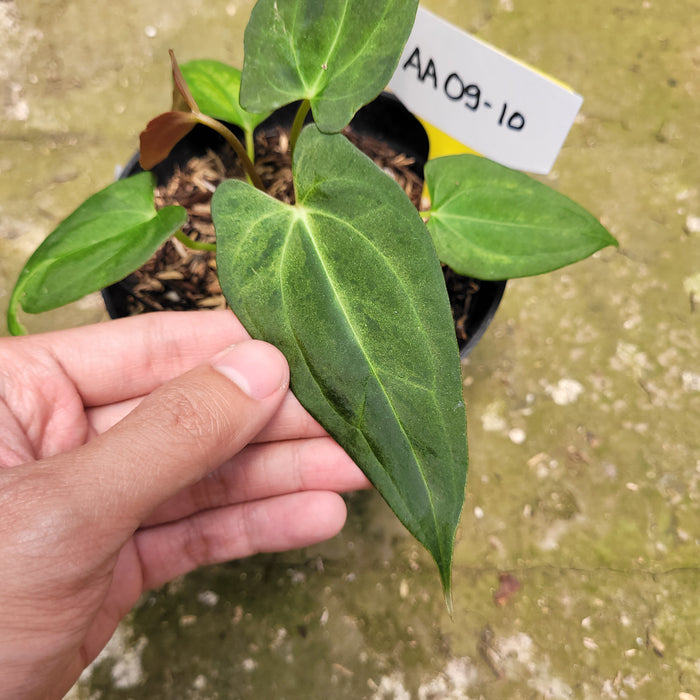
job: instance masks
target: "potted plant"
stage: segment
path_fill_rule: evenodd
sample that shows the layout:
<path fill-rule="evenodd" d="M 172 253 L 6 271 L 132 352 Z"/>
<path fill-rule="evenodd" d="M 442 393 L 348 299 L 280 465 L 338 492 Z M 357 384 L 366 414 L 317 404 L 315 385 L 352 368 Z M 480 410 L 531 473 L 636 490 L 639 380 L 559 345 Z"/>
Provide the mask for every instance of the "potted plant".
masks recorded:
<path fill-rule="evenodd" d="M 226 304 L 215 271 L 215 234 L 208 203 L 216 186 L 229 177 L 245 178 L 242 166 L 223 137 L 209 128 L 199 125 L 175 145 L 167 157 L 150 170 L 156 175 L 156 202 L 159 207 L 174 203 L 184 205 L 190 215 L 183 232 L 197 240 L 198 250 L 194 251 L 171 240 L 165 243 L 146 265 L 124 279 L 101 290 L 109 315 L 114 318 L 148 311 L 221 308 Z M 428 134 L 419 120 L 392 93 L 384 92 L 354 115 L 344 133 L 381 168 L 393 176 L 418 209 L 428 199 L 423 196 L 424 167 L 430 150 Z M 461 358 L 466 358 L 482 336 L 495 314 L 506 286 L 506 280 L 480 280 L 460 275 L 442 265 Z M 255 128 L 255 162 L 269 194 L 293 203 L 293 191 L 288 135 L 299 107 L 298 101 L 278 109 Z M 199 88 L 198 74 L 205 70 L 208 76 L 229 72 L 238 80 L 240 72 L 215 61 L 192 61 L 180 67 L 200 105 L 208 100 Z M 129 177 L 143 171 L 137 152 L 121 171 L 120 178 Z M 245 137 L 240 127 L 226 123 L 242 141 Z M 220 104 L 217 113 L 226 114 L 226 107 Z"/>
<path fill-rule="evenodd" d="M 292 389 L 301 402 L 361 467 L 402 522 L 434 557 L 449 606 L 453 541 L 463 503 L 468 457 L 460 362 L 441 261 L 460 274 L 491 281 L 537 274 L 574 262 L 616 241 L 593 217 L 575 203 L 530 178 L 474 155 L 451 156 L 428 162 L 424 171 L 431 209 L 419 213 L 399 186 L 340 133 L 360 107 L 374 99 L 389 81 L 414 22 L 418 0 L 288 0 L 258 0 L 245 31 L 243 72 L 213 61 L 194 61 L 180 69 L 172 56 L 178 105 L 150 122 L 141 136 L 140 163 L 147 170 L 163 160 L 177 142 L 201 123 L 224 137 L 245 168 L 245 179 L 224 180 L 212 197 L 217 274 L 228 303 L 252 335 L 278 345 L 290 364 Z M 31 314 L 54 308 L 118 281 L 140 266 L 171 236 L 196 247 L 181 231 L 187 216 L 182 206 L 154 207 L 152 173 L 145 172 L 117 181 L 91 197 L 56 228 L 30 257 L 9 300 L 8 325 L 12 333 L 23 332 L 17 316 L 18 305 Z M 282 203 L 266 194 L 254 164 L 253 131 L 272 111 L 294 101 L 301 101 L 290 131 L 295 204 Z M 234 123 L 242 130 L 243 144 L 224 123 Z"/>

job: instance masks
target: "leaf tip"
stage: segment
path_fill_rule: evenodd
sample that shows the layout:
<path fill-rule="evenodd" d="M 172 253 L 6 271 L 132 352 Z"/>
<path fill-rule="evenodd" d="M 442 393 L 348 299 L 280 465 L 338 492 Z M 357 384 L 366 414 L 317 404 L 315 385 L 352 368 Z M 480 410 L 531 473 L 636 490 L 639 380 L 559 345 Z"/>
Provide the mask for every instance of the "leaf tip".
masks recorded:
<path fill-rule="evenodd" d="M 444 589 L 443 591 L 445 600 L 446 608 L 451 621 L 454 621 L 454 610 L 452 593 L 451 589 Z"/>
<path fill-rule="evenodd" d="M 199 108 L 191 93 L 179 66 L 173 50 L 169 48 L 169 54 L 171 61 L 172 71 L 174 83 L 177 90 L 185 101 L 190 110 L 194 113 L 199 113 Z"/>
<path fill-rule="evenodd" d="M 620 247 L 620 244 L 616 237 L 612 235 L 612 234 L 606 227 L 605 229 L 608 238 L 607 245 L 611 245 L 618 248 Z"/>
<path fill-rule="evenodd" d="M 449 561 L 445 567 L 444 563 L 438 565 L 443 594 L 447 611 L 451 620 L 454 620 L 454 612 L 452 588 L 452 583 L 451 556 Z"/>

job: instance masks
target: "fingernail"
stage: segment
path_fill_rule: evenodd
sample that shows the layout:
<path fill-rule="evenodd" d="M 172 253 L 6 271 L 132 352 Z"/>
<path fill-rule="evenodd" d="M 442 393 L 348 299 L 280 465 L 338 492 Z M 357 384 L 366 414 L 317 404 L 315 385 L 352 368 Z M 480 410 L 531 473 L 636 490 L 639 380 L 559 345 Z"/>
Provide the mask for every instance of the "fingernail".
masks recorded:
<path fill-rule="evenodd" d="M 232 381 L 244 392 L 252 398 L 258 400 L 263 399 L 281 388 L 285 388 L 288 382 L 288 372 L 286 364 L 278 350 L 266 343 L 260 341 L 248 340 L 231 347 L 214 357 L 212 364 L 213 368 L 220 372 Z"/>

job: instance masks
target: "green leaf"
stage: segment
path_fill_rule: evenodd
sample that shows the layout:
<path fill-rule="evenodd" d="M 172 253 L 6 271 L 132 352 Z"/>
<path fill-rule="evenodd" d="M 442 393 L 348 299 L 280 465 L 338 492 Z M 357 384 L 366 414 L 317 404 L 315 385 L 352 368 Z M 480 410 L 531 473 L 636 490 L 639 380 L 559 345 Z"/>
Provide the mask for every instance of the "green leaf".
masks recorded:
<path fill-rule="evenodd" d="M 323 132 L 338 132 L 347 125 L 356 111 L 377 96 L 390 80 L 412 28 L 418 4 L 416 0 L 326 0 L 319 2 L 304 0 L 258 0 L 252 12 L 244 37 L 245 54 L 241 90 L 241 103 L 248 109 L 255 112 L 273 109 L 297 100 L 306 99 L 310 101 L 315 122 Z"/>
<path fill-rule="evenodd" d="M 236 68 L 215 60 L 194 60 L 183 64 L 180 68 L 190 90 L 201 112 L 219 120 L 231 123 L 251 132 L 263 121 L 269 116 L 271 112 L 254 113 L 244 110 L 240 104 L 239 99 L 241 72 Z"/>
<path fill-rule="evenodd" d="M 590 213 L 568 198 L 526 175 L 475 155 L 458 155 L 441 158 L 428 162 L 425 169 L 426 182 L 432 204 L 428 225 L 441 261 L 460 274 L 486 280 L 497 280 L 534 275 L 550 271 L 582 259 L 608 245 L 617 245 L 616 240 Z"/>
<path fill-rule="evenodd" d="M 153 201 L 154 175 L 146 172 L 113 183 L 89 198 L 61 223 L 37 248 L 24 267 L 13 292 L 8 313 L 8 326 L 14 331 L 23 331 L 16 317 L 18 303 L 27 313 L 38 313 L 59 307 L 120 280 L 146 262 L 160 245 L 187 221 L 186 209 L 178 206 L 165 207 L 156 212 Z"/>
<path fill-rule="evenodd" d="M 467 466 L 466 426 L 458 351 L 442 272 L 422 219 L 398 185 L 340 135 L 325 135 L 312 125 L 302 131 L 293 162 L 297 206 L 286 205 L 239 181 L 224 181 L 213 196 L 213 215 L 217 232 L 217 264 L 221 285 L 232 308 L 253 336 L 273 343 L 282 350 L 290 363 L 292 388 L 299 400 L 361 467 L 399 518 L 435 558 L 445 591 L 449 594 L 453 540 L 463 501 Z"/>

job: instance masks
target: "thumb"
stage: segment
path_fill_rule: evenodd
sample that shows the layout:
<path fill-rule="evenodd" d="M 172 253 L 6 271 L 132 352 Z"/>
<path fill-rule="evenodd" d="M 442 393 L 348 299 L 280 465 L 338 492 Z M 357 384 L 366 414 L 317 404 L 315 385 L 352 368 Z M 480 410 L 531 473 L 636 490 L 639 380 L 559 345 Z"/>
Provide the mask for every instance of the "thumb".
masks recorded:
<path fill-rule="evenodd" d="M 110 429 L 71 455 L 71 479 L 81 493 L 73 494 L 75 501 L 87 508 L 86 519 L 113 527 L 121 521 L 128 530 L 137 527 L 154 508 L 184 488 L 198 481 L 248 444 L 276 412 L 287 390 L 289 377 L 288 366 L 282 354 L 275 347 L 260 341 L 247 340 L 230 348 L 212 359 L 208 364 L 200 366 L 163 385 L 148 396 L 125 418 Z"/>

